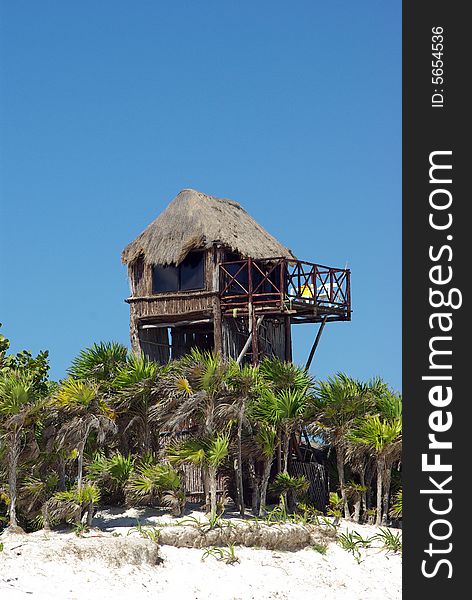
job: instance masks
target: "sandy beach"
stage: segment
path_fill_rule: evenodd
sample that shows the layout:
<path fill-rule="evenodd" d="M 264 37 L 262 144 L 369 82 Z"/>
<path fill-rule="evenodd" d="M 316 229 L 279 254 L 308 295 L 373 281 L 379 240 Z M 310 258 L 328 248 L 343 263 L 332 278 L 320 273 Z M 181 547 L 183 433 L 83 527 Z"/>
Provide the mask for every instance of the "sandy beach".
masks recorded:
<path fill-rule="evenodd" d="M 398 600 L 401 596 L 401 555 L 380 549 L 378 542 L 368 549 L 362 549 L 360 563 L 334 540 L 327 540 L 328 548 L 324 555 L 309 547 L 294 551 L 271 550 L 238 546 L 234 550 L 240 562 L 230 565 L 209 556 L 202 560 L 204 552 L 202 548 L 179 548 L 163 544 L 158 546 L 151 540 L 145 539 L 133 528 L 138 520 L 145 526 L 174 524 L 177 520 L 160 512 L 141 509 L 108 509 L 97 513 L 93 530 L 79 538 L 72 532 L 51 532 L 39 531 L 28 535 L 4 534 L 0 539 L 4 547 L 0 555 L 0 595 L 1 599 L 32 598 L 52 600 L 66 600 L 148 598 L 191 600 L 255 600 L 301 598 L 361 600 Z M 376 527 L 343 521 L 338 532 L 356 530 L 365 538 L 376 534 Z M 190 515 L 203 520 L 202 513 L 195 512 Z"/>

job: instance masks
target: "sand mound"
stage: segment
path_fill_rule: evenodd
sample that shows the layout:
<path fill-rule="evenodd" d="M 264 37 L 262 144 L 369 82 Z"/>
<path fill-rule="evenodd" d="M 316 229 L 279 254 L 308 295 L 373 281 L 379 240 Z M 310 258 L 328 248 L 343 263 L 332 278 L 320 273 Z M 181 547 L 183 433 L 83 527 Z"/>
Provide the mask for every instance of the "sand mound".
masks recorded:
<path fill-rule="evenodd" d="M 330 535 L 328 530 L 320 528 L 295 524 L 268 525 L 264 524 L 245 523 L 243 524 L 222 526 L 208 531 L 194 527 L 186 526 L 162 527 L 160 534 L 160 543 L 176 547 L 201 548 L 213 546 L 227 546 L 231 544 L 239 546 L 252 547 L 288 551 L 298 550 L 312 545 L 316 542 L 323 540 Z"/>
<path fill-rule="evenodd" d="M 48 561 L 57 562 L 66 561 L 73 562 L 78 561 L 100 562 L 106 566 L 113 567 L 120 567 L 126 565 L 155 565 L 160 562 L 158 546 L 150 540 L 132 536 L 122 538 L 98 535 L 80 538 L 73 534 L 38 532 L 30 535 L 8 534 L 1 536 L 5 555 L 21 555 L 30 557 L 37 561 Z"/>

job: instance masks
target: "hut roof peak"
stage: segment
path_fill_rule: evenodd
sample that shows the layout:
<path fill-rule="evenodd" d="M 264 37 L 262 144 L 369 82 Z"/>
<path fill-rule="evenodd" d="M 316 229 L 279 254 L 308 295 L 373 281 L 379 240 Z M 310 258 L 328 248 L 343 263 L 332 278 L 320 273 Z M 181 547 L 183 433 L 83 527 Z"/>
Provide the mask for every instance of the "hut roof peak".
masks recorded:
<path fill-rule="evenodd" d="M 255 258 L 281 257 L 294 258 L 293 253 L 272 236 L 253 219 L 238 202 L 228 199 L 217 198 L 193 189 L 188 188 L 182 190 L 159 216 L 132 242 L 122 251 L 122 261 L 127 264 L 133 263 L 139 256 L 143 256 L 145 261 L 152 264 L 179 264 L 191 250 L 210 247 L 213 243 L 218 243 L 243 256 Z"/>

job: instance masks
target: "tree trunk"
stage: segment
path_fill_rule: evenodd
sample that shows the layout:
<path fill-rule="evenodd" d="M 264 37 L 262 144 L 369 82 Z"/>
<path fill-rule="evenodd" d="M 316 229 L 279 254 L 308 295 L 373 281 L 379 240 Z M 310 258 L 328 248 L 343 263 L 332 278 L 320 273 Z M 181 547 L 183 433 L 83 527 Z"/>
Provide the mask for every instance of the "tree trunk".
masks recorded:
<path fill-rule="evenodd" d="M 235 504 L 238 510 L 240 511 L 241 504 L 240 503 L 240 495 L 238 481 L 238 461 L 237 457 L 235 457 L 233 463 L 234 478 L 235 484 Z"/>
<path fill-rule="evenodd" d="M 210 504 L 210 495 L 209 480 L 208 469 L 204 466 L 202 466 L 201 470 L 202 474 L 202 478 L 204 491 L 205 505 L 205 510 L 208 511 Z"/>
<path fill-rule="evenodd" d="M 11 439 L 11 445 L 9 453 L 8 475 L 9 485 L 9 494 L 10 498 L 9 509 L 9 527 L 13 529 L 18 528 L 16 513 L 17 487 L 17 469 L 20 450 L 20 446 L 19 431 L 14 430 Z"/>
<path fill-rule="evenodd" d="M 49 516 L 48 512 L 47 503 L 46 503 L 42 505 L 41 511 L 43 519 L 43 529 L 46 531 L 50 531 L 50 527 Z"/>
<path fill-rule="evenodd" d="M 77 489 L 80 490 L 82 486 L 83 470 L 83 463 L 85 443 L 85 439 L 82 443 L 81 441 L 79 448 L 77 449 L 78 453 L 78 464 L 77 485 Z"/>
<path fill-rule="evenodd" d="M 366 509 L 369 510 L 372 505 L 372 483 L 376 469 L 372 468 L 374 467 L 371 461 L 370 464 L 367 468 L 365 476 L 365 484 L 367 488 L 366 495 Z"/>
<path fill-rule="evenodd" d="M 361 470 L 360 474 L 360 482 L 361 484 L 364 488 L 361 494 L 361 500 L 362 512 L 365 516 L 366 511 L 368 510 L 367 499 L 367 490 L 365 480 L 365 474 L 364 470 Z"/>
<path fill-rule="evenodd" d="M 210 498 L 210 509 L 211 517 L 215 516 L 217 512 L 217 468 L 212 466 L 209 469 L 209 476 Z"/>
<path fill-rule="evenodd" d="M 347 497 L 345 486 L 344 458 L 344 453 L 342 449 L 338 446 L 336 449 L 336 455 L 337 469 L 340 487 L 341 496 L 343 501 L 344 511 L 344 516 L 346 519 L 350 519 L 350 515 Z"/>
<path fill-rule="evenodd" d="M 356 498 L 356 500 L 354 504 L 354 511 L 353 518 L 354 522 L 359 523 L 360 519 L 361 507 L 362 497 L 360 493 Z"/>
<path fill-rule="evenodd" d="M 91 429 L 91 427 L 89 424 L 86 429 L 84 437 L 77 449 L 78 453 L 78 468 L 77 487 L 79 491 L 82 486 L 83 471 L 84 453 L 85 446 Z"/>
<path fill-rule="evenodd" d="M 277 454 L 277 473 L 283 472 L 282 471 L 282 451 L 281 444 L 282 444 L 280 432 L 278 433 Z"/>
<path fill-rule="evenodd" d="M 383 458 L 379 457 L 377 460 L 377 508 L 375 525 L 380 526 L 382 522 L 382 498 L 383 480 L 383 476 L 385 467 Z"/>
<path fill-rule="evenodd" d="M 143 420 L 144 438 L 143 443 L 144 441 L 144 454 L 148 454 L 151 450 L 151 434 L 148 415 L 148 407 L 146 407 L 144 416 Z"/>
<path fill-rule="evenodd" d="M 288 474 L 288 463 L 290 448 L 290 433 L 287 433 L 284 438 L 283 457 L 283 471 Z"/>
<path fill-rule="evenodd" d="M 266 513 L 266 502 L 268 485 L 271 471 L 271 467 L 273 462 L 273 457 L 265 459 L 264 467 L 261 485 L 260 499 L 259 512 L 259 516 L 264 516 Z"/>
<path fill-rule="evenodd" d="M 95 504 L 91 503 L 88 505 L 87 512 L 87 527 L 89 528 L 91 527 L 94 513 L 94 505 Z"/>
<path fill-rule="evenodd" d="M 384 470 L 384 474 L 383 497 L 383 515 L 382 520 L 383 524 L 386 524 L 388 516 L 390 495 L 391 475 L 391 467 L 386 465 L 385 465 Z"/>
<path fill-rule="evenodd" d="M 254 459 L 250 458 L 248 461 L 248 471 L 250 479 L 251 489 L 251 507 L 254 515 L 258 514 L 259 507 L 260 501 L 260 482 L 256 472 L 256 467 Z"/>
<path fill-rule="evenodd" d="M 238 453 L 237 466 L 239 505 L 240 516 L 244 516 L 245 512 L 244 493 L 243 479 L 242 462 L 242 427 L 244 411 L 244 402 L 242 402 L 238 417 L 238 429 L 237 433 L 238 441 Z"/>

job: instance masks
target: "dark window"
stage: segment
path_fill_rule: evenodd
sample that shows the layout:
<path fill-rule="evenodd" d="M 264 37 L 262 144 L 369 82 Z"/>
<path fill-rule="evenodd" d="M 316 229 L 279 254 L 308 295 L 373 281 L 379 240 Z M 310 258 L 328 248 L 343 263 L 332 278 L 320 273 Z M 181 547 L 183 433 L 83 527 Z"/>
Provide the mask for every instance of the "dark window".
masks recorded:
<path fill-rule="evenodd" d="M 201 289 L 205 288 L 204 275 L 204 252 L 191 252 L 178 267 L 174 266 L 169 266 L 155 265 L 153 268 L 153 278 L 152 285 L 153 293 L 157 293 L 183 291 Z"/>
<path fill-rule="evenodd" d="M 153 292 L 155 293 L 177 291 L 179 290 L 179 269 L 174 266 L 169 266 L 155 265 L 153 268 Z"/>
<path fill-rule="evenodd" d="M 180 266 L 180 289 L 185 290 L 202 289 L 204 286 L 204 256 L 203 252 L 190 252 Z"/>

